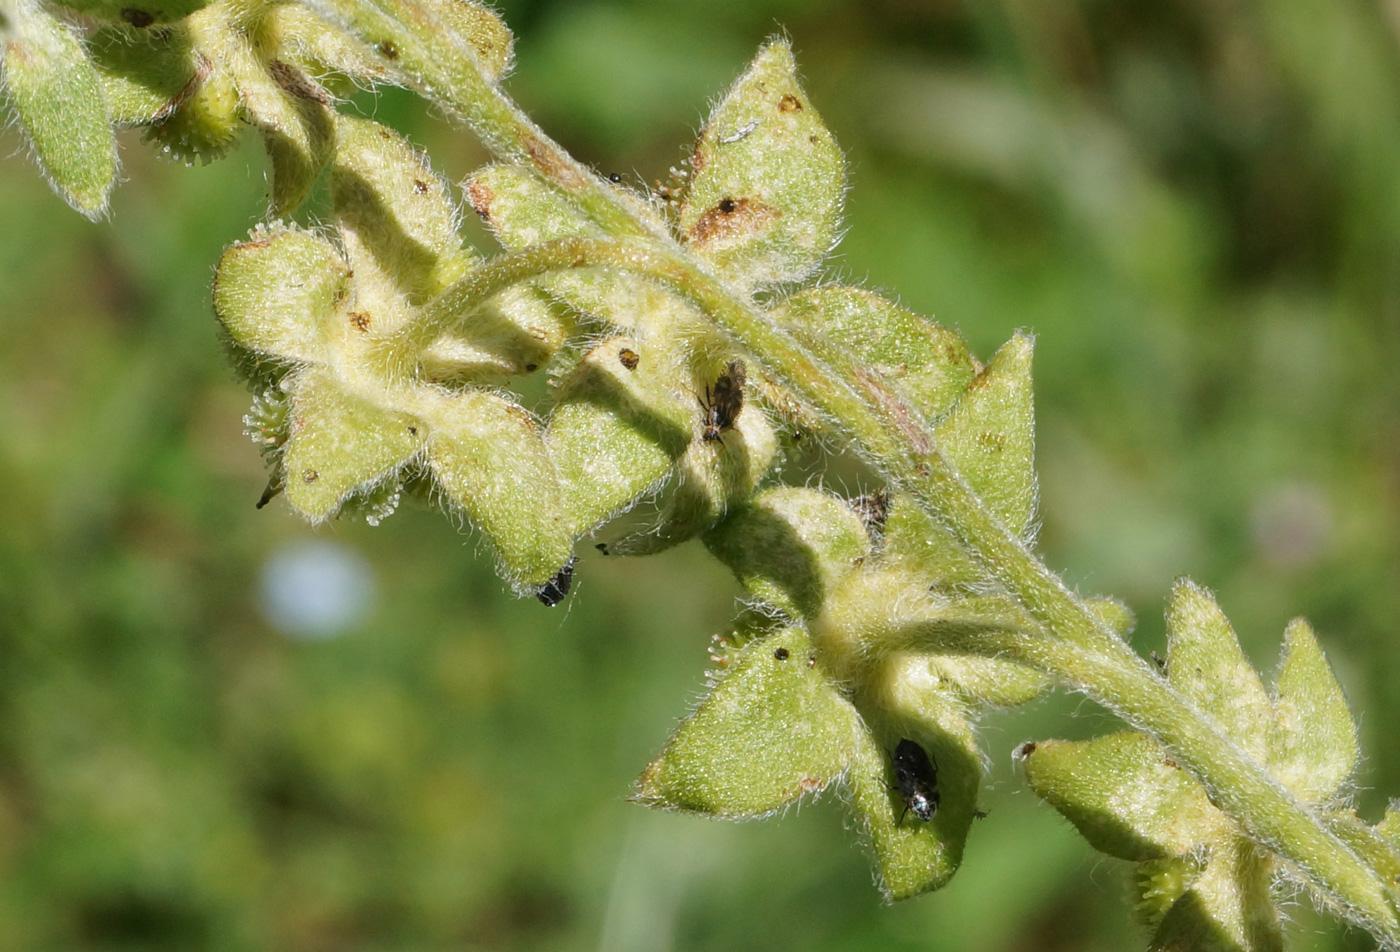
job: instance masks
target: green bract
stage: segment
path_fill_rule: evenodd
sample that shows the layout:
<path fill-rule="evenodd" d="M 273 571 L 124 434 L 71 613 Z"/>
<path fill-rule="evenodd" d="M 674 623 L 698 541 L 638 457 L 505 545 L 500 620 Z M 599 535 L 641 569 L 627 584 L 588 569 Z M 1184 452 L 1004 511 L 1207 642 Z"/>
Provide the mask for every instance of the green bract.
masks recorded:
<path fill-rule="evenodd" d="M 25 133 L 54 191 L 74 208 L 91 219 L 104 215 L 117 168 L 115 142 L 101 83 L 80 42 L 69 27 L 31 0 L 0 5 L 0 40 L 3 44 L 3 83 Z"/>
<path fill-rule="evenodd" d="M 1038 793 L 1063 813 L 1098 850 L 1139 864 L 1139 909 L 1154 929 L 1154 949 L 1281 950 L 1281 923 L 1271 894 L 1276 880 L 1289 872 L 1272 851 L 1255 842 L 1213 804 L 1207 789 L 1151 737 L 1131 730 L 1088 742 L 1051 741 L 1025 745 L 1021 751 L 1029 781 Z M 1210 594 L 1187 580 L 1174 588 L 1167 612 L 1168 634 L 1167 681 L 1210 717 L 1219 733 L 1266 763 L 1272 776 L 1327 820 L 1355 848 L 1399 872 L 1392 846 L 1349 814 L 1343 788 L 1358 762 L 1355 727 L 1340 690 L 1307 623 L 1297 619 L 1288 626 L 1274 692 L 1271 697 L 1242 653 L 1232 628 Z"/>

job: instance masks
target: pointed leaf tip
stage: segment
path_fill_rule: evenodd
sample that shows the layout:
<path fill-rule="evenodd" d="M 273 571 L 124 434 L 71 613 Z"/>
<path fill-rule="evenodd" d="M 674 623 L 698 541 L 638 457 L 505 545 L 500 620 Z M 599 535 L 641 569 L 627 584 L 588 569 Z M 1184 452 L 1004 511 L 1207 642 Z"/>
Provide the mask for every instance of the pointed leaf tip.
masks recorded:
<path fill-rule="evenodd" d="M 1324 656 L 1310 625 L 1301 618 L 1293 620 L 1286 629 L 1274 705 L 1277 724 L 1271 735 L 1271 771 L 1305 801 L 1316 802 L 1335 794 L 1357 765 L 1359 752 L 1356 730 L 1344 694 Z"/>

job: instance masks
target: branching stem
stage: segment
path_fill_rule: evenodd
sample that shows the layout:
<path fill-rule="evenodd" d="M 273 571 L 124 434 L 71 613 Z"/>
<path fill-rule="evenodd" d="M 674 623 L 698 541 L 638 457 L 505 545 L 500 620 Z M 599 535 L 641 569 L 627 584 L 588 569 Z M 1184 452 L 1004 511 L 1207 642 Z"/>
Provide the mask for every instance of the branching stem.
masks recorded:
<path fill-rule="evenodd" d="M 1163 743 L 1204 782 L 1216 803 L 1254 837 L 1306 873 L 1354 921 L 1394 944 L 1400 943 L 1400 923 L 1383 879 L 1323 825 L 1298 799 L 1276 782 L 1089 612 L 1083 603 L 980 501 L 932 439 L 916 413 L 877 380 L 860 374 L 847 381 L 683 252 L 666 236 L 654 235 L 600 180 L 551 141 L 504 94 L 477 71 L 474 51 L 418 0 L 313 0 L 313 6 L 382 51 L 392 47 L 394 64 L 430 99 L 455 111 L 498 157 L 527 164 L 615 238 L 569 238 L 502 256 L 478 269 L 424 310 L 421 320 L 382 342 L 387 360 L 407 370 L 420 348 L 462 320 L 495 293 L 520 282 L 564 270 L 596 268 L 645 276 L 680 294 L 706 314 L 772 376 L 803 396 L 854 440 L 869 461 L 898 486 L 910 491 L 1027 608 L 1046 634 L 1016 642 L 1025 660 L 1073 689 L 1080 690 Z"/>

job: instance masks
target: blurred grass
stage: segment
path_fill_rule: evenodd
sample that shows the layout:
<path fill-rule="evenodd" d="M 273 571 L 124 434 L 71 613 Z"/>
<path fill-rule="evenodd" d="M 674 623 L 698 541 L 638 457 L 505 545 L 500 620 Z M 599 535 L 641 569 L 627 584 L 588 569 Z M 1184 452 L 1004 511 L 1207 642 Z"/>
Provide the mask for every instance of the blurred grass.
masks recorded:
<path fill-rule="evenodd" d="M 403 511 L 378 528 L 338 523 L 314 533 L 364 554 L 378 576 L 378 608 L 347 635 L 297 642 L 273 631 L 258 609 L 259 571 L 286 543 L 313 535 L 277 506 L 252 510 L 265 476 L 239 422 L 248 398 L 221 361 L 207 289 L 218 251 L 259 219 L 263 161 L 254 147 L 207 168 L 171 167 L 129 136 L 112 221 L 94 227 L 60 205 L 19 154 L 0 167 L 0 805 L 0 948 L 57 950 L 878 949 L 1114 949 L 1140 947 L 1114 865 L 1093 855 L 1014 778 L 1006 753 L 1026 737 L 1085 735 L 1112 722 L 1064 696 L 990 719 L 984 734 L 994 773 L 963 873 L 942 893 L 884 910 L 833 799 L 767 823 L 730 826 L 644 812 L 623 802 L 631 779 L 700 690 L 707 641 L 729 618 L 736 586 L 692 548 L 634 564 L 583 557 L 575 597 L 556 612 L 506 597 L 474 540 L 431 513 Z M 1267 671 L 1289 616 L 1313 619 L 1360 715 L 1367 758 L 1358 781 L 1363 814 L 1374 817 L 1400 785 L 1400 757 L 1389 727 L 1400 714 L 1400 561 L 1397 504 L 1400 429 L 1400 80 L 1396 8 L 1343 0 L 1134 4 L 923 1 L 516 2 L 501 4 L 519 39 L 511 91 L 565 144 L 597 168 L 646 182 L 665 178 L 714 97 L 770 31 L 787 29 L 815 101 L 851 155 L 850 229 L 832 268 L 960 329 L 985 357 L 1018 326 L 1037 331 L 1044 551 L 1074 584 L 1125 598 L 1140 615 L 1139 645 L 1161 648 L 1161 603 L 1173 576 L 1186 572 L 1216 589 L 1253 657 Z M 402 93 L 363 105 L 403 127 L 457 178 L 482 158 L 471 142 Z M 1367 946 L 1301 908 L 1298 929 L 1312 949 Z"/>

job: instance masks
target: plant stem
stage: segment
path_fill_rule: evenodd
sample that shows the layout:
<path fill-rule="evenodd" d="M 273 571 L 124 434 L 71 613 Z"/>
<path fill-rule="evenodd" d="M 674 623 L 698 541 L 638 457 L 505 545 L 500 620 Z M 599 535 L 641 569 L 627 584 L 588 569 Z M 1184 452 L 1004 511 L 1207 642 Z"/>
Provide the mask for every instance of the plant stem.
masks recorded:
<path fill-rule="evenodd" d="M 1306 872 L 1358 924 L 1393 939 L 1400 936 L 1400 925 L 1380 877 L 1257 763 L 1250 759 L 1090 613 L 1081 601 L 981 502 L 898 396 L 870 377 L 847 381 L 697 263 L 646 240 L 578 237 L 545 243 L 494 258 L 435 300 L 415 322 L 382 343 L 394 361 L 403 361 L 445 331 L 469 320 L 475 307 L 515 283 L 563 270 L 597 268 L 642 275 L 668 287 L 711 317 L 770 374 L 799 393 L 852 436 L 864 455 L 897 486 L 911 491 L 1021 603 L 1042 628 L 1042 635 L 991 646 L 997 651 L 1009 650 L 1067 686 L 1081 691 L 1161 741 L 1203 781 L 1217 805 L 1254 837 Z"/>
<path fill-rule="evenodd" d="M 991 512 L 965 482 L 908 405 L 873 376 L 858 371 L 847 381 L 683 252 L 667 236 L 655 234 L 594 176 L 543 134 L 514 103 L 477 71 L 474 50 L 426 6 L 415 0 L 312 0 L 314 6 L 382 51 L 392 43 L 397 65 L 430 99 L 455 109 L 498 157 L 523 163 L 564 193 L 615 239 L 565 239 L 497 258 L 446 292 L 411 326 L 383 343 L 389 360 L 402 364 L 494 293 L 521 281 L 559 270 L 594 267 L 645 275 L 693 302 L 776 378 L 801 394 L 851 437 L 869 461 L 895 484 L 910 491 L 1017 598 L 1051 636 L 1024 640 L 1022 647 L 1036 667 L 1083 692 L 1159 739 L 1205 783 L 1218 805 L 1250 833 L 1306 872 L 1354 921 L 1394 942 L 1400 941 L 1400 924 L 1381 878 L 1261 767 L 1242 753 L 1087 610 L 1083 603 Z"/>

